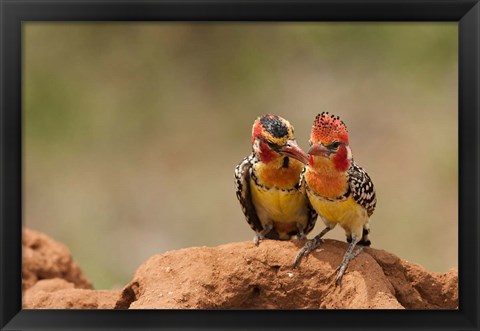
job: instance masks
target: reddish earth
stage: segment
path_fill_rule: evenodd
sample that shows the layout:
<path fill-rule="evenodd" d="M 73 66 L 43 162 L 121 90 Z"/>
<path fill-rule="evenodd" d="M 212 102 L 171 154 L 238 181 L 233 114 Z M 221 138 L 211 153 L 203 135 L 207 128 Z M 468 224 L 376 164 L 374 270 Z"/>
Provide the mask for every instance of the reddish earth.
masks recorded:
<path fill-rule="evenodd" d="M 291 269 L 292 261 L 301 244 L 295 241 L 263 241 L 258 248 L 251 242 L 232 243 L 216 247 L 192 247 L 153 256 L 139 267 L 130 282 L 121 290 L 92 290 L 91 285 L 74 262 L 67 248 L 42 234 L 25 229 L 23 243 L 23 308 L 82 308 L 131 309 L 157 308 L 204 309 L 254 308 L 311 309 L 325 308 L 434 309 L 458 309 L 458 269 L 452 269 L 445 273 L 430 273 L 419 265 L 407 262 L 385 251 L 369 248 L 356 257 L 350 264 L 340 285 L 334 286 L 335 270 L 347 247 L 346 243 L 327 239 L 298 269 Z"/>
<path fill-rule="evenodd" d="M 24 291 L 30 288 L 38 282 L 44 279 L 60 278 L 74 284 L 76 288 L 93 289 L 92 284 L 82 273 L 78 265 L 74 262 L 69 250 L 65 245 L 51 239 L 44 234 L 24 228 L 22 236 L 22 290 Z"/>

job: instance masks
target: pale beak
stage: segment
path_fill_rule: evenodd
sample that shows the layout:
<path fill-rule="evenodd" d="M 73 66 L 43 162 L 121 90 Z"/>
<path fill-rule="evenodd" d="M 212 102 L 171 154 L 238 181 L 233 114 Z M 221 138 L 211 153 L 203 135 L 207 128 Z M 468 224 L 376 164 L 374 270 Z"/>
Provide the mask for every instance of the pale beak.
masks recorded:
<path fill-rule="evenodd" d="M 319 156 L 323 156 L 328 157 L 330 153 L 329 149 L 324 146 L 320 143 L 315 143 L 317 144 L 313 144 L 308 151 L 308 154 L 313 155 Z"/>
<path fill-rule="evenodd" d="M 291 157 L 305 164 L 308 163 L 308 156 L 298 145 L 295 140 L 288 140 L 285 146 L 279 149 L 281 153 L 289 157 Z"/>

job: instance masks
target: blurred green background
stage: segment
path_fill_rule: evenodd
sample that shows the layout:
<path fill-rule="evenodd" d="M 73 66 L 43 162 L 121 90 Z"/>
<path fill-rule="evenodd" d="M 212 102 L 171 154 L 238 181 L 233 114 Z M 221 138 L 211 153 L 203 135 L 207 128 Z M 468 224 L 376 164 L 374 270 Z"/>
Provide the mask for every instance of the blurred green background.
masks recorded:
<path fill-rule="evenodd" d="M 256 117 L 266 113 L 274 113 L 289 119 L 294 126 L 298 143 L 306 150 L 311 125 L 316 114 L 324 110 L 341 116 L 349 128 L 354 159 L 367 170 L 376 185 L 378 204 L 370 223 L 372 247 L 384 249 L 423 266 L 432 271 L 444 271 L 457 265 L 458 190 L 457 23 L 35 23 L 23 24 L 23 91 L 24 225 L 39 230 L 66 244 L 97 289 L 120 288 L 129 281 L 137 267 L 150 256 L 170 250 L 193 246 L 213 246 L 230 242 L 251 240 L 254 234 L 245 221 L 235 194 L 233 176 L 235 164 L 251 152 L 251 126 Z M 326 237 L 344 240 L 343 230 L 339 227 Z M 324 228 L 320 219 L 309 238 Z"/>

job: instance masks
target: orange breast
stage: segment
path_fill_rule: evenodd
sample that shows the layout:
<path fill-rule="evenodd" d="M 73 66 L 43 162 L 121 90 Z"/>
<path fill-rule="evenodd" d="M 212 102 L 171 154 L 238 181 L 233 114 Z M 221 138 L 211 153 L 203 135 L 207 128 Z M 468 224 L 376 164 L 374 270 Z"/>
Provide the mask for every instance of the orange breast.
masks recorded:
<path fill-rule="evenodd" d="M 305 179 L 308 185 L 312 191 L 324 197 L 334 198 L 339 196 L 345 193 L 347 186 L 347 173 L 331 172 L 327 172 L 325 173 L 313 171 L 308 167 L 305 175 Z"/>
<path fill-rule="evenodd" d="M 300 178 L 300 174 L 303 169 L 303 164 L 295 159 L 290 158 L 289 165 L 287 168 L 282 167 L 283 157 L 280 161 L 276 162 L 262 163 L 257 165 L 256 172 L 257 176 L 261 182 L 263 184 L 269 187 L 276 187 L 280 189 L 290 189 L 294 187 L 298 183 Z"/>

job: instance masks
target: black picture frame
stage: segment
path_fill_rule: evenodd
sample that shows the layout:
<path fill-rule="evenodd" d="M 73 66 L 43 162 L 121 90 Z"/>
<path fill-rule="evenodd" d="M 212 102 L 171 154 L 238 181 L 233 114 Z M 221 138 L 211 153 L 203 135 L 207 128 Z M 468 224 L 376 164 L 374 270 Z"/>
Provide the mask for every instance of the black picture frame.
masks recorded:
<path fill-rule="evenodd" d="M 270 329 L 279 330 L 302 329 L 437 329 L 476 330 L 480 328 L 479 301 L 480 296 L 479 275 L 479 188 L 480 52 L 480 3 L 473 0 L 395 0 L 385 1 L 339 0 L 335 1 L 309 0 L 175 0 L 123 0 L 119 1 L 69 0 L 0 0 L 1 21 L 0 146 L 0 216 L 1 251 L 0 288 L 0 326 L 2 330 L 101 329 Z M 459 309 L 446 311 L 438 310 L 413 311 L 375 310 L 252 310 L 248 311 L 236 310 L 209 311 L 195 310 L 21 310 L 21 241 L 22 197 L 21 75 L 22 23 L 32 21 L 128 21 L 383 21 L 457 21 L 459 27 Z"/>

